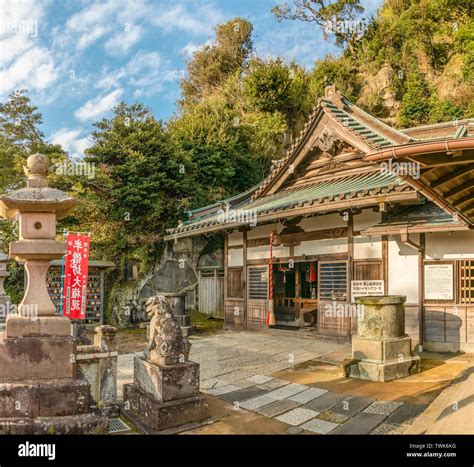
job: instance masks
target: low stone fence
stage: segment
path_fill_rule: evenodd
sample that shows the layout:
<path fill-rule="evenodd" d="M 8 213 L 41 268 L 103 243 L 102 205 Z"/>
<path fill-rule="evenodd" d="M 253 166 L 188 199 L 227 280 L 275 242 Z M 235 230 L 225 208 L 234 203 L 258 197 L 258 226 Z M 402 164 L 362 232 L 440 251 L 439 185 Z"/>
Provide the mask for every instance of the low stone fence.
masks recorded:
<path fill-rule="evenodd" d="M 117 383 L 118 347 L 116 337 L 116 328 L 105 325 L 96 327 L 93 345 L 85 345 L 77 347 L 77 363 L 80 369 L 91 386 L 91 394 L 98 407 L 112 414 L 118 412 L 117 399 Z"/>

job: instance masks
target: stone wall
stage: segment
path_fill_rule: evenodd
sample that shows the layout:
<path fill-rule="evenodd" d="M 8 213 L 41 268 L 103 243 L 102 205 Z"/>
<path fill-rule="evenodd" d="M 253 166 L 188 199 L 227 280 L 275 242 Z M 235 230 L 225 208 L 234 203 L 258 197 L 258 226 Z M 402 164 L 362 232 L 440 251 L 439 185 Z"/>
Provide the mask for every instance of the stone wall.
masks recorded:
<path fill-rule="evenodd" d="M 209 247 L 207 239 L 200 236 L 183 239 L 175 243 L 168 243 L 160 262 L 156 264 L 152 271 L 136 280 L 128 282 L 113 293 L 110 303 L 113 323 L 121 328 L 136 327 L 147 320 L 144 304 L 148 298 L 161 292 L 170 293 L 186 293 L 186 310 L 193 310 L 197 308 L 198 267 L 213 261 L 214 256 L 217 262 L 222 256 L 222 251 L 218 250 L 208 254 Z"/>

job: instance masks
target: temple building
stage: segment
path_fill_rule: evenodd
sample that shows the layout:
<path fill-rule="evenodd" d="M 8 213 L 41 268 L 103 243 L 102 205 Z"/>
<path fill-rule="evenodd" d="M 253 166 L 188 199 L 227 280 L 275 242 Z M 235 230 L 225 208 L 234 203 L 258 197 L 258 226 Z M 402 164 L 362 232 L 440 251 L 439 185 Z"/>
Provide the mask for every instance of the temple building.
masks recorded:
<path fill-rule="evenodd" d="M 264 328 L 270 326 L 309 328 L 317 335 L 350 338 L 356 331 L 358 310 L 354 303 L 355 296 L 364 295 L 406 295 L 405 329 L 414 344 L 425 350 L 446 351 L 474 351 L 474 118 L 400 130 L 394 129 L 353 104 L 335 86 L 328 86 L 324 97 L 319 100 L 300 134 L 282 159 L 275 163 L 269 175 L 259 185 L 239 195 L 190 212 L 187 220 L 168 232 L 166 240 L 176 242 L 183 238 L 224 232 L 224 298 L 225 328 L 240 330 Z"/>

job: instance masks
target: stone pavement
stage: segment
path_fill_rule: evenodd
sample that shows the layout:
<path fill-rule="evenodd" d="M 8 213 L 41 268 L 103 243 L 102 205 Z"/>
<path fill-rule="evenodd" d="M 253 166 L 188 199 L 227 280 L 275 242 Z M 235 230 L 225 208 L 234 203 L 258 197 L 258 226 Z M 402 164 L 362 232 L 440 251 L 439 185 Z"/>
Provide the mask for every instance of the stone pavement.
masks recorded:
<path fill-rule="evenodd" d="M 472 415 L 467 418 L 467 410 L 472 410 L 472 391 L 474 374 L 461 386 L 450 385 L 451 381 L 471 366 L 472 362 L 466 358 L 442 355 L 426 355 L 422 360 L 422 373 L 386 383 L 343 378 L 339 364 L 350 350 L 350 346 L 293 333 L 277 331 L 271 333 L 226 332 L 208 336 L 192 336 L 191 359 L 201 364 L 201 390 L 207 395 L 210 406 L 216 407 L 212 422 L 199 428 L 190 428 L 187 433 L 284 433 L 327 434 L 386 434 L 405 433 L 413 427 L 420 427 L 419 422 L 428 412 L 427 407 L 454 386 L 458 388 L 455 394 L 447 398 L 459 400 L 459 414 L 442 418 L 446 432 L 457 432 L 455 425 L 466 427 L 469 433 L 473 432 L 471 425 Z M 119 394 L 123 384 L 133 379 L 133 354 L 119 356 Z M 437 409 L 438 414 L 447 407 L 446 403 Z M 464 413 L 464 421 L 457 418 Z M 434 422 L 430 417 L 427 425 Z"/>
<path fill-rule="evenodd" d="M 339 344 L 333 341 L 322 340 L 311 337 L 307 337 L 297 332 L 284 332 L 277 330 L 269 333 L 237 332 L 229 331 L 209 336 L 192 336 L 190 340 L 192 344 L 190 359 L 201 365 L 201 390 L 214 389 L 230 385 L 240 388 L 264 382 L 244 381 L 244 379 L 286 369 L 294 365 L 338 351 L 350 352 L 350 346 Z M 122 398 L 122 385 L 133 381 L 133 357 L 138 354 L 119 355 L 118 366 L 118 389 L 119 399 Z"/>
<path fill-rule="evenodd" d="M 361 397 L 356 397 L 302 384 L 293 383 L 277 378 L 258 374 L 225 386 L 220 386 L 204 391 L 233 405 L 234 410 L 244 410 L 277 420 L 287 425 L 289 433 L 308 432 L 319 434 L 365 434 L 402 433 L 427 406 L 396 401 L 384 401 Z"/>
<path fill-rule="evenodd" d="M 474 434 L 474 366 L 469 366 L 448 388 L 443 391 L 427 409 L 406 432 L 406 434 Z"/>

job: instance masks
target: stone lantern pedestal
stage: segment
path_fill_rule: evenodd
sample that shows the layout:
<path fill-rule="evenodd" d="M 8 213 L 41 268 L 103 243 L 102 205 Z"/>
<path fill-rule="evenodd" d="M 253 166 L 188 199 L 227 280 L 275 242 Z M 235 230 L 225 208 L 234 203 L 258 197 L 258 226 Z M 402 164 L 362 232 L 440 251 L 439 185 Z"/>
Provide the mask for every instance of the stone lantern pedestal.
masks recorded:
<path fill-rule="evenodd" d="M 28 277 L 28 286 L 19 308 L 19 314 L 8 315 L 4 332 L 0 334 L 0 434 L 72 434 L 103 433 L 107 431 L 107 419 L 91 410 L 90 385 L 77 371 L 76 356 L 76 343 L 71 331 L 71 323 L 69 319 L 55 316 L 55 307 L 47 292 L 46 277 L 50 261 L 61 257 L 66 251 L 66 244 L 56 241 L 56 220 L 66 216 L 75 207 L 75 201 L 61 191 L 48 187 L 47 179 L 48 157 L 38 154 L 29 157 L 25 171 L 28 176 L 28 187 L 0 198 L 0 215 L 10 219 L 19 218 L 19 240 L 10 244 L 10 257 L 24 262 Z"/>
<path fill-rule="evenodd" d="M 411 338 L 405 334 L 405 316 L 404 303 L 406 298 L 402 296 L 369 296 L 369 297 L 356 297 L 356 303 L 363 306 L 363 310 L 358 319 L 358 330 L 357 335 L 352 337 L 352 360 L 346 365 L 346 375 L 350 377 L 375 381 L 388 381 L 408 376 L 420 371 L 420 357 L 411 355 Z"/>

